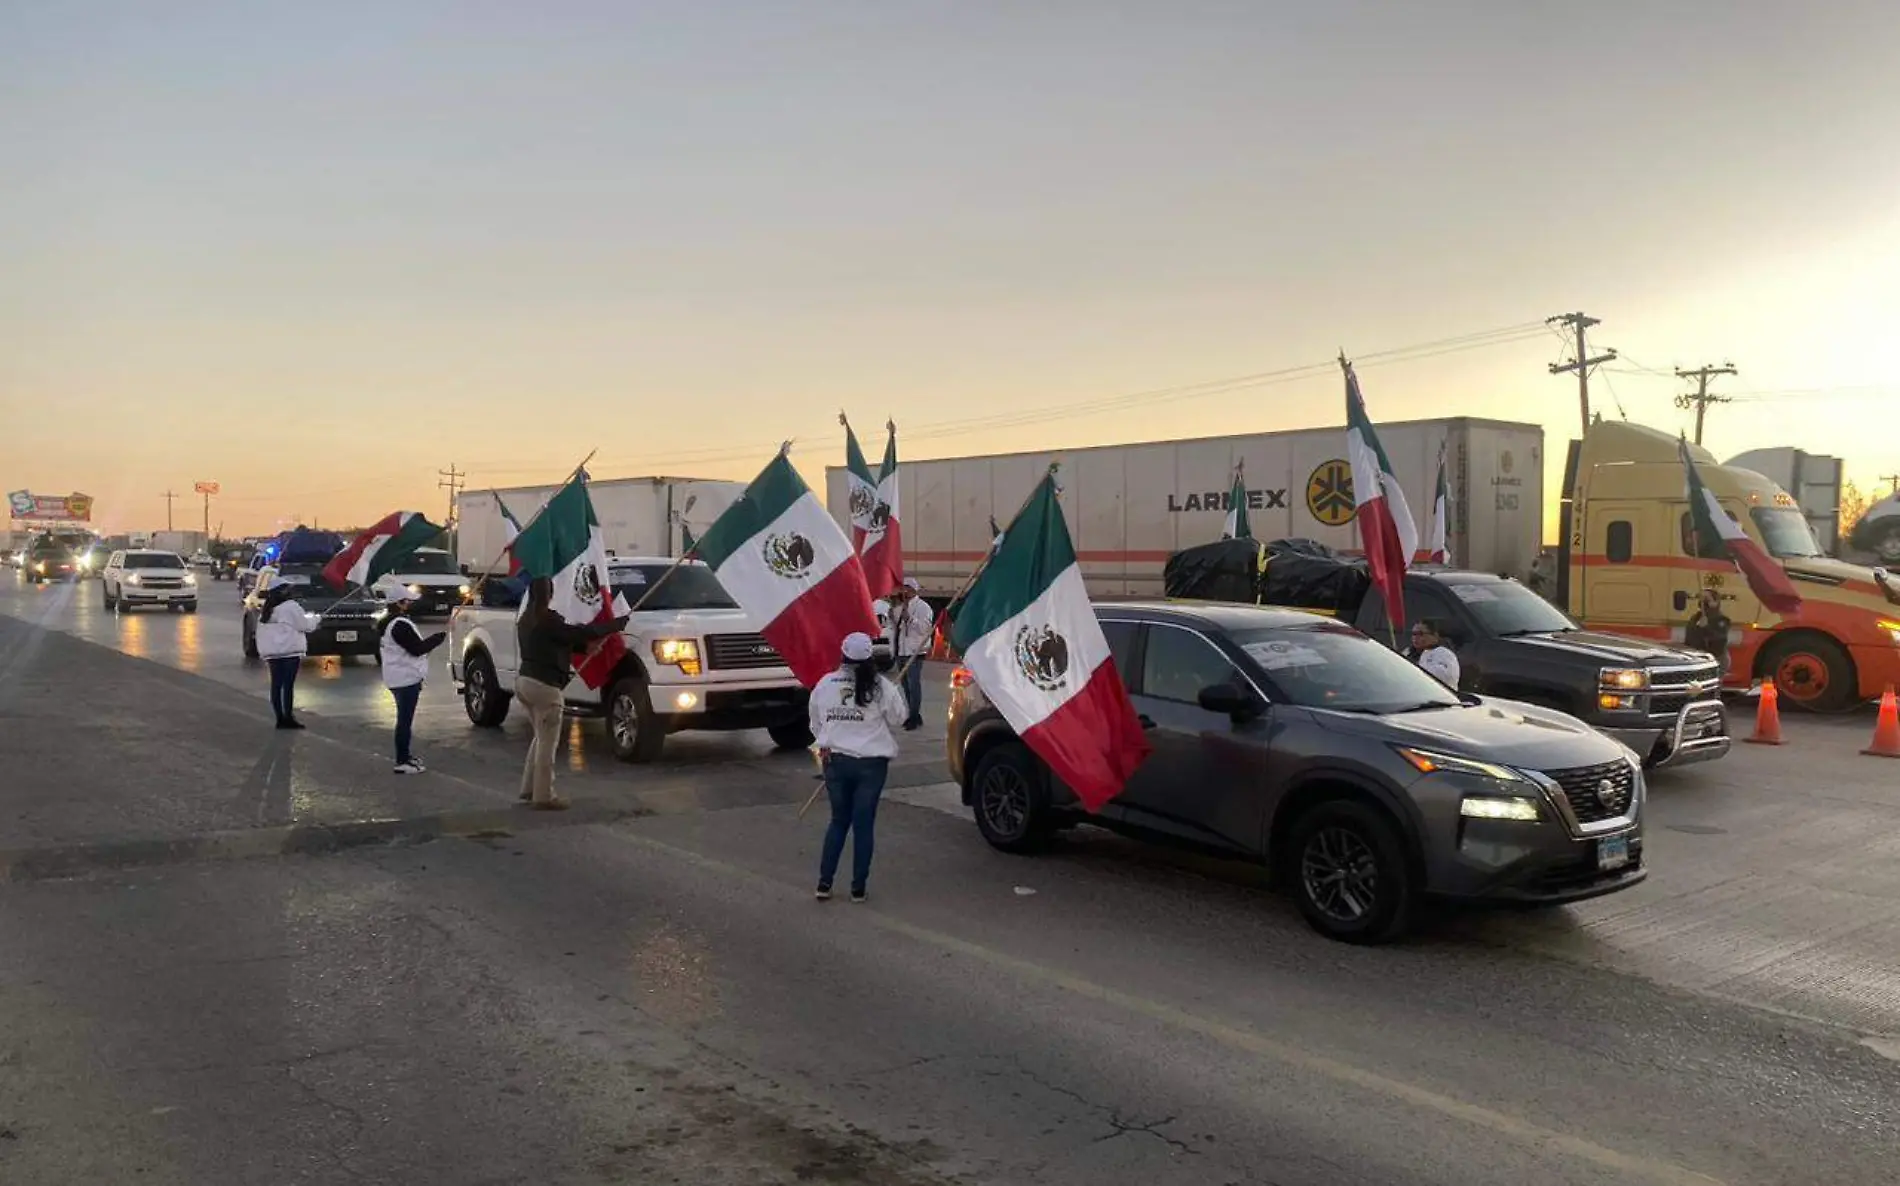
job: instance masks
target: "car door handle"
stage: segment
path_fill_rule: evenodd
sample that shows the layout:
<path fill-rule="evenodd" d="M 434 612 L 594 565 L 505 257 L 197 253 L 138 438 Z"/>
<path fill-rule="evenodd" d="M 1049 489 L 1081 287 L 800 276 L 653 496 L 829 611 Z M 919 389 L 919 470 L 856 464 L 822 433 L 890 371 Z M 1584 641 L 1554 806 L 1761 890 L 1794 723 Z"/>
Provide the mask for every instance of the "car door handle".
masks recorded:
<path fill-rule="evenodd" d="M 1137 719 L 1139 724 L 1143 730 L 1151 730 L 1157 728 L 1157 722 L 1146 714 L 1139 714 Z"/>

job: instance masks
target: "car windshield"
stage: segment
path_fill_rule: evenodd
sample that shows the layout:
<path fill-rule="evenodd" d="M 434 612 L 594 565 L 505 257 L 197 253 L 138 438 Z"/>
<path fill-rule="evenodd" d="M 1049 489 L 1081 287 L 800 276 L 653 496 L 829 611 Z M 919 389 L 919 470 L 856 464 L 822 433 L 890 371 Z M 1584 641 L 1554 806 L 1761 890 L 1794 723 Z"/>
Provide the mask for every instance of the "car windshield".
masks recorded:
<path fill-rule="evenodd" d="M 1815 558 L 1823 555 L 1817 544 L 1805 515 L 1798 509 L 1785 508 L 1753 507 L 1750 513 L 1770 554 L 1777 558 Z"/>
<path fill-rule="evenodd" d="M 669 565 L 628 565 L 612 567 L 610 577 L 615 590 L 623 595 L 630 605 L 638 603 L 641 610 L 680 610 L 736 608 L 736 604 L 707 566 L 696 564 L 684 564 L 672 569 L 672 576 L 666 576 Z M 665 583 L 654 589 L 664 576 Z"/>
<path fill-rule="evenodd" d="M 1456 706 L 1461 703 L 1451 690 L 1387 647 L 1343 625 L 1327 624 L 1302 627 L 1228 631 L 1228 635 L 1259 667 L 1273 686 L 1279 700 L 1307 707 L 1380 714 Z"/>
<path fill-rule="evenodd" d="M 148 552 L 127 553 L 122 566 L 132 569 L 179 569 L 184 567 L 184 562 L 176 554 Z"/>
<path fill-rule="evenodd" d="M 55 543 L 51 544 L 35 544 L 30 554 L 35 558 L 46 560 L 69 560 L 73 558 L 73 554 L 70 549 L 63 545 Z"/>
<path fill-rule="evenodd" d="M 419 551 L 401 565 L 400 574 L 433 575 L 459 575 L 459 570 L 453 557 L 446 552 L 436 551 Z"/>
<path fill-rule="evenodd" d="M 1575 622 L 1549 602 L 1526 587 L 1513 581 L 1446 582 L 1445 586 L 1479 622 L 1487 634 L 1502 637 L 1573 630 L 1578 628 Z"/>

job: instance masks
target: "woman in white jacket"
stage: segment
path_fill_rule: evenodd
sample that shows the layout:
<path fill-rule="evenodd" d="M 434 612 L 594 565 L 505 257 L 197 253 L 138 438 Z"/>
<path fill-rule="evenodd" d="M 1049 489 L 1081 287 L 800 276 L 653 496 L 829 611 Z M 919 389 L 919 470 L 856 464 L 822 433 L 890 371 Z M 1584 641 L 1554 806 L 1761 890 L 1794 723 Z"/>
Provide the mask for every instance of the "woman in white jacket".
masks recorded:
<path fill-rule="evenodd" d="M 397 713 L 395 729 L 395 774 L 421 774 L 426 769 L 414 756 L 411 748 L 414 716 L 428 671 L 428 654 L 446 640 L 446 633 L 439 632 L 425 637 L 408 614 L 415 597 L 403 582 L 388 573 L 376 583 L 375 591 L 385 602 L 388 612 L 378 625 L 382 676 L 395 702 Z"/>
<path fill-rule="evenodd" d="M 831 821 L 824 839 L 816 898 L 828 900 L 848 833 L 853 837 L 853 866 L 850 893 L 852 902 L 864 902 L 873 850 L 876 811 L 897 745 L 893 731 L 909 714 L 904 694 L 896 684 L 879 674 L 873 656 L 871 638 L 855 632 L 843 639 L 841 668 L 823 677 L 810 694 L 809 712 L 831 808 Z"/>
<path fill-rule="evenodd" d="M 273 584 L 262 594 L 256 637 L 258 652 L 267 662 L 270 674 L 270 695 L 278 729 L 304 729 L 294 715 L 294 687 L 301 663 L 307 652 L 307 635 L 321 623 L 320 616 L 306 612 L 294 598 L 295 585 Z"/>

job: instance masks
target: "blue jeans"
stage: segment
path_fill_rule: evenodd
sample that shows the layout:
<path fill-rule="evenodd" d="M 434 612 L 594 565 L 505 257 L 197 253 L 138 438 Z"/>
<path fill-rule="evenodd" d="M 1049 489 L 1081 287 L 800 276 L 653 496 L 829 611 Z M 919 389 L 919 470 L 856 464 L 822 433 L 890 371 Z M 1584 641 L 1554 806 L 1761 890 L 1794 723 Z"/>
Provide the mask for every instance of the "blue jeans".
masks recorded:
<path fill-rule="evenodd" d="M 834 753 L 825 764 L 824 776 L 831 809 L 831 820 L 824 839 L 821 859 L 820 884 L 829 887 L 832 883 L 840 861 L 848 832 L 854 834 L 852 890 L 859 893 L 865 889 L 873 854 L 875 818 L 878 804 L 888 773 L 889 759 L 856 757 Z"/>
<path fill-rule="evenodd" d="M 411 746 L 413 722 L 423 684 L 419 683 L 390 689 L 395 702 L 397 714 L 395 730 L 396 763 L 401 764 L 412 760 Z"/>
<path fill-rule="evenodd" d="M 278 722 L 294 719 L 294 687 L 301 664 L 301 658 L 293 656 L 285 658 L 273 658 L 268 660 L 270 679 L 270 702 Z"/>
<path fill-rule="evenodd" d="M 922 722 L 922 686 L 924 662 L 922 657 L 910 662 L 903 676 L 903 690 L 907 701 L 909 714 L 906 723 L 908 727 L 919 727 Z"/>

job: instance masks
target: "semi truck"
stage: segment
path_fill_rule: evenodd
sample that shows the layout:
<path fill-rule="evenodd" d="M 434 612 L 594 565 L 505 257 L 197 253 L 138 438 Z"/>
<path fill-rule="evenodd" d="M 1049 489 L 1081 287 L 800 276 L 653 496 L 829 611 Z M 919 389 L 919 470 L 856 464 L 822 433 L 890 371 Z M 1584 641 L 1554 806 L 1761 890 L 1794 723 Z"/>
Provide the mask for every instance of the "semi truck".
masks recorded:
<path fill-rule="evenodd" d="M 1809 453 L 1790 445 L 1748 451 L 1731 458 L 1723 464 L 1729 467 L 1750 470 L 1769 479 L 1792 497 L 1807 519 L 1816 541 L 1827 555 L 1840 555 L 1841 540 L 1840 505 L 1844 472 L 1843 460 L 1834 456 Z"/>
<path fill-rule="evenodd" d="M 682 477 L 648 476 L 588 481 L 588 489 L 608 550 L 617 555 L 678 556 L 683 549 L 683 530 L 699 536 L 745 491 L 746 482 Z M 477 575 L 507 571 L 503 548 L 512 534 L 506 515 L 526 526 L 560 488 L 559 484 L 464 491 L 456 499 L 455 555 L 464 572 Z"/>
<path fill-rule="evenodd" d="M 899 468 L 899 519 L 906 569 L 934 599 L 950 597 L 987 553 L 994 537 L 990 521 L 1006 525 L 1051 463 L 1058 463 L 1064 512 L 1090 592 L 1099 597 L 1163 595 L 1163 564 L 1177 550 L 1220 538 L 1237 466 L 1242 474 L 1252 534 L 1257 538 L 1309 537 L 1345 553 L 1360 550 L 1345 431 L 1327 428 L 907 462 Z M 1449 540 L 1453 561 L 1460 567 L 1523 576 L 1542 545 L 1544 429 L 1534 424 L 1456 417 L 1380 424 L 1378 432 L 1422 529 L 1430 511 L 1441 448 L 1446 458 L 1451 506 Z M 827 507 L 849 531 L 849 487 L 844 467 L 826 469 Z"/>

